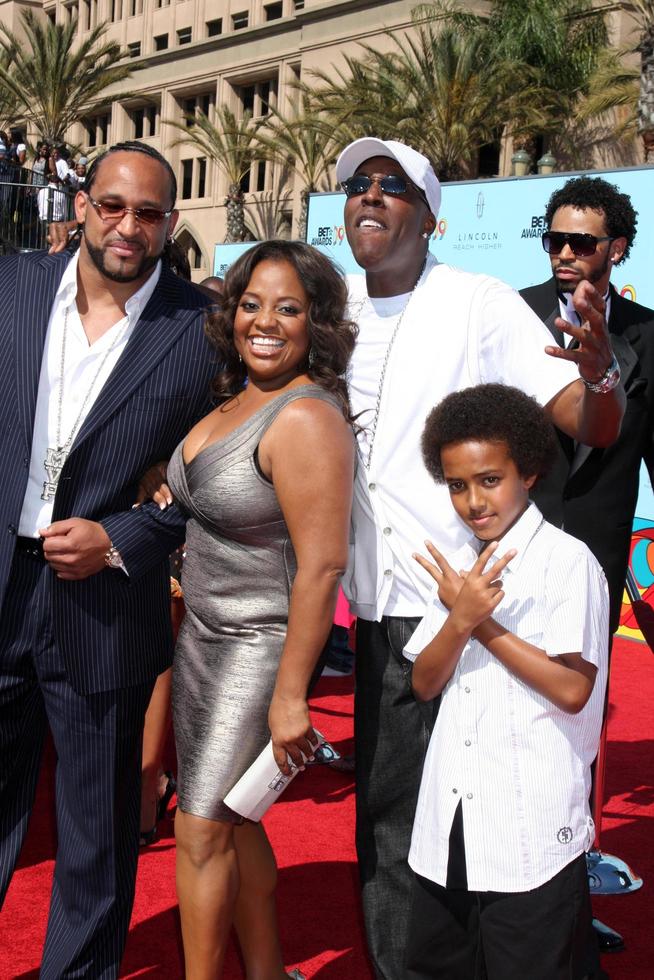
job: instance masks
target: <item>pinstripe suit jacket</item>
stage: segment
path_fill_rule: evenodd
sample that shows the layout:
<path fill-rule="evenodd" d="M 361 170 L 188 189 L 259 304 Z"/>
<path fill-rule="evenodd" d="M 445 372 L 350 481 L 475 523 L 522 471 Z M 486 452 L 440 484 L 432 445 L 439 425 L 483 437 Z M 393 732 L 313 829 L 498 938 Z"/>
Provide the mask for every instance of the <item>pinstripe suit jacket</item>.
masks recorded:
<path fill-rule="evenodd" d="M 161 512 L 153 503 L 132 511 L 139 478 L 152 463 L 167 458 L 195 421 L 209 410 L 209 382 L 216 370 L 215 358 L 202 331 L 207 298 L 164 268 L 158 284 L 118 362 L 79 431 L 63 469 L 54 503 L 53 521 L 79 517 L 101 522 L 122 556 L 129 575 L 108 568 L 82 581 L 62 581 L 50 572 L 53 628 L 73 687 L 81 693 L 115 689 L 145 682 L 170 665 L 172 646 L 169 607 L 168 555 L 183 540 L 184 520 L 175 507 Z M 0 426 L 0 459 L 3 487 L 0 497 L 0 604 L 4 599 L 28 476 L 34 417 L 44 343 L 52 302 L 69 257 L 36 253 L 0 259 L 0 388 L 5 400 Z"/>

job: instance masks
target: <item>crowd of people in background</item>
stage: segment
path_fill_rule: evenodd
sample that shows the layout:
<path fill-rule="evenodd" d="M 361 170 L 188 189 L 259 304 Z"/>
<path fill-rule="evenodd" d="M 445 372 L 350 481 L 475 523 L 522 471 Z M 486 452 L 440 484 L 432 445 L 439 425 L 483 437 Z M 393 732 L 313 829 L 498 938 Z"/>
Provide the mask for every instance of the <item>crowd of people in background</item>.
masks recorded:
<path fill-rule="evenodd" d="M 48 223 L 68 220 L 73 217 L 73 195 L 84 186 L 88 159 L 85 155 L 72 153 L 64 144 L 51 144 L 46 141 L 38 141 L 32 152 L 20 130 L 13 130 L 9 133 L 0 130 L 0 245 L 4 250 L 45 247 Z"/>

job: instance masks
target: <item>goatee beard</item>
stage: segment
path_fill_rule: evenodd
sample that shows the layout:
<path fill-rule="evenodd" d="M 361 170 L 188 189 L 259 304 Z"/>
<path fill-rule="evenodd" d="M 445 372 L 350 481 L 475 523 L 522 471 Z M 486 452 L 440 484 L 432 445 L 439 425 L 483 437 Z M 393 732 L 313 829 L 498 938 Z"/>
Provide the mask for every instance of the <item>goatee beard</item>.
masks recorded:
<path fill-rule="evenodd" d="M 604 277 L 610 266 L 610 254 L 607 252 L 604 262 L 601 267 L 592 271 L 586 279 L 594 285 Z M 577 284 L 566 281 L 561 281 L 557 279 L 557 285 L 560 292 L 564 294 L 574 292 Z M 557 268 L 569 268 L 566 266 L 560 266 Z"/>
<path fill-rule="evenodd" d="M 155 267 L 161 255 L 144 255 L 140 263 L 136 269 L 129 274 L 122 274 L 118 272 L 113 272 L 107 268 L 103 249 L 94 247 L 86 238 L 85 243 L 87 251 L 93 263 L 101 274 L 108 279 L 117 283 L 127 283 L 132 282 L 141 278 L 148 272 Z"/>

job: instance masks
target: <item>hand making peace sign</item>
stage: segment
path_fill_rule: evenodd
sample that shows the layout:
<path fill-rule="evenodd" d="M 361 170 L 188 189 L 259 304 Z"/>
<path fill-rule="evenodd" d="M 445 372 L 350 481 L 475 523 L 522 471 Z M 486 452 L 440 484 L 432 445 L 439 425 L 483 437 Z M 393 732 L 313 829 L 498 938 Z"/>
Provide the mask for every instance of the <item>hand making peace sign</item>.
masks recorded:
<path fill-rule="evenodd" d="M 498 542 L 492 542 L 484 548 L 469 572 L 456 573 L 431 542 L 426 542 L 426 546 L 435 563 L 416 553 L 414 557 L 438 584 L 438 594 L 441 601 L 467 632 L 471 632 L 494 612 L 504 596 L 500 574 L 516 554 L 515 548 L 510 550 L 486 571 L 484 570 L 490 558 L 498 548 Z"/>

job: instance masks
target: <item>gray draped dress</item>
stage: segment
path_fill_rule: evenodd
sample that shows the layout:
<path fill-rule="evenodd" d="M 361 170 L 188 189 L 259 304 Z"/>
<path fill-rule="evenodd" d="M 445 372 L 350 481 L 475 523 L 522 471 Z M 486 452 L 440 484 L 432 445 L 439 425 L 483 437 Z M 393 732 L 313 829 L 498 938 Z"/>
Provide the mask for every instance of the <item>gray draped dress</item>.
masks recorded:
<path fill-rule="evenodd" d="M 290 592 L 296 569 L 296 557 L 274 488 L 259 469 L 256 448 L 281 409 L 298 398 L 316 398 L 339 406 L 334 396 L 312 383 L 285 392 L 267 404 L 225 438 L 206 447 L 188 464 L 184 464 L 180 443 L 169 463 L 168 482 L 178 503 L 188 515 L 183 584 L 186 613 L 178 638 L 173 666 L 173 713 L 178 762 L 178 803 L 183 811 L 211 819 L 241 821 L 223 802 L 225 796 L 270 740 L 267 716 L 286 633 Z"/>

